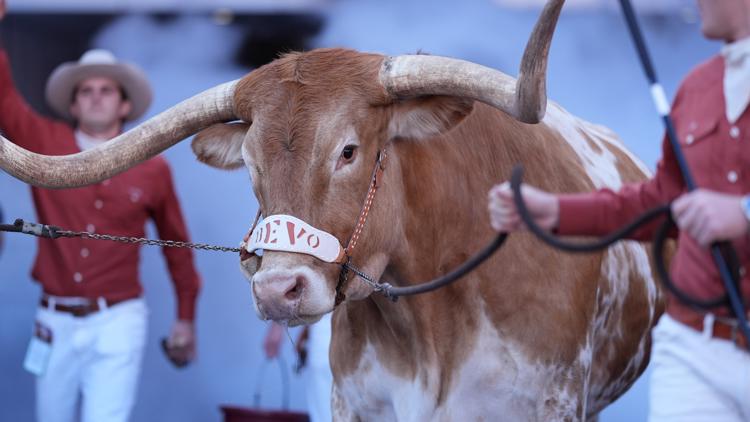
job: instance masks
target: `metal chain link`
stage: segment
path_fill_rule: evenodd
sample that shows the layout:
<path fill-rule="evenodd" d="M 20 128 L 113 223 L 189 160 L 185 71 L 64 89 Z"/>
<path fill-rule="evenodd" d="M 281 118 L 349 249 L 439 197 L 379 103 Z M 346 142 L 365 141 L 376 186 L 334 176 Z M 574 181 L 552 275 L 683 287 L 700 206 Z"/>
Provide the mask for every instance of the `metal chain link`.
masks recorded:
<path fill-rule="evenodd" d="M 58 230 L 57 233 L 62 237 L 76 237 L 87 238 L 97 240 L 106 240 L 118 242 L 136 244 L 153 246 L 174 247 L 227 252 L 234 252 L 239 253 L 242 248 L 236 248 L 196 243 L 168 240 L 157 240 L 144 238 L 98 234 L 87 232 L 79 232 L 63 230 Z"/>
<path fill-rule="evenodd" d="M 345 263 L 344 266 L 362 279 L 376 291 L 379 292 L 386 292 L 393 286 L 388 283 L 383 283 L 375 280 L 371 277 L 349 263 Z"/>

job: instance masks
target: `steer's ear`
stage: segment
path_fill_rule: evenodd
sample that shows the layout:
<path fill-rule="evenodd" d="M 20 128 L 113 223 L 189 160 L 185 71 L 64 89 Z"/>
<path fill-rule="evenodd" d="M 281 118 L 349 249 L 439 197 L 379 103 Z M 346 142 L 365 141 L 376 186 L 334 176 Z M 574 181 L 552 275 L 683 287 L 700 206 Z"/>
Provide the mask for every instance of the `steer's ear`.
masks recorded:
<path fill-rule="evenodd" d="M 250 125 L 246 123 L 222 123 L 215 124 L 203 130 L 196 135 L 191 144 L 193 151 L 198 160 L 213 167 L 230 170 L 238 168 L 244 165 L 241 151 L 242 143 Z"/>
<path fill-rule="evenodd" d="M 460 122 L 472 111 L 474 100 L 460 97 L 440 96 L 426 96 L 402 101 L 392 105 L 393 113 L 389 125 L 389 134 L 391 138 L 397 137 L 419 139 L 431 137 L 448 131 Z"/>

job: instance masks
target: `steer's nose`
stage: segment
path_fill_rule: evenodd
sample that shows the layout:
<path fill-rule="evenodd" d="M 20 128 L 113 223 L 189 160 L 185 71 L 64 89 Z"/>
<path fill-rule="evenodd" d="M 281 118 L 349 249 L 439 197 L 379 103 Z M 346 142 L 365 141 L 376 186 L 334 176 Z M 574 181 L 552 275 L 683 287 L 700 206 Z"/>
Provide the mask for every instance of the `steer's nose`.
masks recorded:
<path fill-rule="evenodd" d="M 295 317 L 302 297 L 303 292 L 308 283 L 307 278 L 301 272 L 288 270 L 277 270 L 258 273 L 253 277 L 253 289 L 259 310 L 265 318 L 275 320 L 288 320 Z"/>

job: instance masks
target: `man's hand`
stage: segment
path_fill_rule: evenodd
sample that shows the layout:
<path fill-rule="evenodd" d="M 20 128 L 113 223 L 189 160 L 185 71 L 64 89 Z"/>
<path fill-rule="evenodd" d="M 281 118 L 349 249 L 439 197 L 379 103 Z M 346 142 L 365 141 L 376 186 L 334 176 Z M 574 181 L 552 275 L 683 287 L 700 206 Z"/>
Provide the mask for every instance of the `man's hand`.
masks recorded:
<path fill-rule="evenodd" d="M 698 242 L 701 246 L 706 247 L 716 241 L 731 240 L 742 236 L 748 232 L 748 223 L 741 206 L 741 196 L 721 193 L 703 189 L 697 189 L 689 193 L 684 194 L 672 203 L 671 209 L 674 220 L 680 229 L 686 232 Z"/>
<path fill-rule="evenodd" d="M 183 367 L 190 363 L 195 357 L 196 351 L 194 322 L 183 320 L 177 320 L 173 326 L 169 337 L 163 340 L 162 345 L 167 358 L 178 368 Z"/>
<path fill-rule="evenodd" d="M 488 207 L 492 228 L 499 232 L 509 233 L 523 227 L 522 220 L 513 200 L 513 192 L 509 183 L 507 182 L 494 186 L 488 193 Z M 536 224 L 547 230 L 553 229 L 557 226 L 559 217 L 559 202 L 556 196 L 530 186 L 521 185 L 521 193 L 528 209 Z"/>
<path fill-rule="evenodd" d="M 263 347 L 265 354 L 268 359 L 276 358 L 279 354 L 283 337 L 283 333 L 284 329 L 283 326 L 275 322 L 271 322 L 271 324 L 264 340 Z"/>
<path fill-rule="evenodd" d="M 308 345 L 310 333 L 310 325 L 305 325 L 298 337 L 295 343 L 295 350 L 297 357 L 297 362 L 294 369 L 298 375 L 305 367 L 307 362 L 308 350 Z"/>

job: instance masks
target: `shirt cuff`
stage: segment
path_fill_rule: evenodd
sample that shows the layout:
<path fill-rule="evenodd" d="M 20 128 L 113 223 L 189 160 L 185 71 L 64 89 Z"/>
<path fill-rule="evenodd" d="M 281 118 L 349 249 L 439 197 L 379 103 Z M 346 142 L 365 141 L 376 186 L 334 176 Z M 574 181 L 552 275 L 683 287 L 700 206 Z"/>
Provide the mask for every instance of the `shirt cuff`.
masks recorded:
<path fill-rule="evenodd" d="M 180 320 L 193 321 L 195 317 L 196 302 L 197 298 L 197 294 L 179 294 L 178 297 L 178 319 Z"/>
<path fill-rule="evenodd" d="M 582 194 L 562 194 L 558 196 L 559 202 L 559 218 L 558 222 L 557 233 L 561 235 L 594 235 L 598 234 L 598 228 L 597 207 L 591 194 L 584 193 Z"/>

